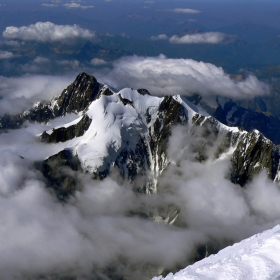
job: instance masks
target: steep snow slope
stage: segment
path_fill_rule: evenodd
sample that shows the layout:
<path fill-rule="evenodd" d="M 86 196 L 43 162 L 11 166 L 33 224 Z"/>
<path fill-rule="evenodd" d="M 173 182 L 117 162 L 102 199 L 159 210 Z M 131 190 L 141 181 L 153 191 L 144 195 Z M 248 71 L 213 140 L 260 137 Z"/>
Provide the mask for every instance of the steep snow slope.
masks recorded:
<path fill-rule="evenodd" d="M 280 227 L 278 224 L 277 226 L 260 234 L 258 234 L 226 248 L 222 250 L 216 255 L 212 255 L 180 271 L 174 275 L 171 273 L 164 278 L 162 276 L 153 278 L 152 280 L 204 280 L 220 280 L 257 280 L 280 279 Z"/>

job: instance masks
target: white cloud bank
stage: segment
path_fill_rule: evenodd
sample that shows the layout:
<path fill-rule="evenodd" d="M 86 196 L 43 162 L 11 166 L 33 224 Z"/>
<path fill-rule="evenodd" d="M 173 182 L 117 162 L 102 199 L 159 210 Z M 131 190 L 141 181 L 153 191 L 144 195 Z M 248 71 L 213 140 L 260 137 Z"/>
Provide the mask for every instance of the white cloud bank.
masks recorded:
<path fill-rule="evenodd" d="M 159 195 L 135 194 L 131 185 L 109 177 L 101 181 L 92 180 L 90 174 L 80 174 L 79 178 L 83 186 L 67 203 L 59 203 L 46 186 L 41 174 L 32 165 L 33 160 L 43 160 L 58 149 L 57 145 L 47 145 L 40 142 L 34 135 L 53 126 L 34 124 L 25 128 L 0 135 L 0 212 L 6 214 L 0 216 L 0 236 L 5 242 L 0 242 L 0 279 L 37 279 L 38 275 L 43 279 L 118 279 L 101 275 L 104 270 L 114 264 L 122 272 L 134 272 L 128 279 L 143 279 L 142 274 L 137 278 L 137 272 L 144 273 L 150 263 L 156 266 L 155 275 L 159 272 L 159 267 L 173 268 L 179 265 L 186 265 L 189 257 L 194 255 L 197 244 L 207 244 L 214 240 L 223 244 L 223 240 L 236 241 L 278 224 L 280 211 L 279 204 L 280 194 L 279 185 L 268 180 L 263 173 L 245 188 L 233 184 L 226 179 L 231 161 L 226 156 L 219 160 L 210 160 L 204 163 L 194 162 L 193 145 L 205 142 L 202 131 L 194 131 L 191 135 L 188 128 L 177 127 L 173 129 L 169 144 L 168 155 L 173 161 L 159 179 Z M 158 209 L 166 209 L 168 204 L 181 210 L 175 226 L 131 215 L 130 213 L 139 213 L 156 214 Z M 214 151 L 213 147 L 209 144 L 207 151 Z M 133 267 L 126 265 L 127 259 Z M 65 145 L 61 142 L 60 149 Z"/>
<path fill-rule="evenodd" d="M 32 24 L 28 26 L 16 27 L 12 26 L 6 27 L 6 29 L 3 33 L 3 37 L 11 39 L 32 40 L 42 42 L 51 42 L 68 40 L 80 38 L 89 39 L 94 37 L 95 35 L 94 33 L 87 29 L 82 28 L 75 24 L 73 25 L 57 25 L 51 22 L 37 22 L 36 24 Z"/>
<path fill-rule="evenodd" d="M 120 89 L 125 87 L 140 88 L 147 88 L 152 94 L 161 95 L 173 95 L 177 94 L 186 95 L 198 93 L 204 96 L 218 95 L 233 98 L 240 98 L 242 99 L 251 98 L 255 96 L 264 95 L 269 93 L 269 87 L 265 84 L 261 82 L 254 76 L 250 75 L 243 81 L 238 82 L 231 79 L 223 69 L 210 63 L 199 62 L 191 59 L 170 59 L 162 55 L 155 57 L 145 57 L 135 56 L 125 57 L 118 60 L 113 64 L 113 68 L 109 73 L 103 74 L 102 80 L 116 88 Z"/>
<path fill-rule="evenodd" d="M 230 35 L 219 32 L 204 32 L 206 33 L 188 34 L 181 37 L 174 35 L 169 38 L 166 34 L 161 34 L 157 36 L 153 36 L 152 35 L 151 40 L 155 41 L 160 40 L 169 40 L 170 43 L 175 44 L 214 44 L 229 43 L 234 41 L 235 37 L 235 36 Z"/>

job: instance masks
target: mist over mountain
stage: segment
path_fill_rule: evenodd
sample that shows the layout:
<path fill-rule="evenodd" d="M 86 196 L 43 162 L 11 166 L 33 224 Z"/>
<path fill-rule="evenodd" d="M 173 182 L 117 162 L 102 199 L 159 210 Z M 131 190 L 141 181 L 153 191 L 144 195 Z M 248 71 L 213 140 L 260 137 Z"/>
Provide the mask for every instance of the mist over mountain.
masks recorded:
<path fill-rule="evenodd" d="M 257 131 L 248 132 L 221 124 L 204 111 L 179 95 L 160 97 L 152 96 L 147 90 L 127 88 L 117 92 L 99 83 L 95 78 L 81 72 L 72 84 L 50 101 L 37 103 L 30 109 L 13 117 L 7 122 L 7 116 L 1 119 L 1 124 L 8 133 L 1 134 L 1 174 L 4 184 L 1 188 L 2 210 L 8 213 L 3 222 L 10 230 L 2 232 L 2 236 L 11 241 L 0 249 L 5 257 L 2 276 L 17 279 L 37 279 L 48 276 L 54 279 L 92 277 L 98 279 L 149 279 L 156 274 L 177 269 L 204 257 L 206 248 L 210 254 L 231 243 L 277 224 L 278 220 L 277 200 L 280 194 L 278 189 L 280 153 L 274 144 Z M 32 245 L 20 242 L 19 236 L 28 236 Z M 7 130 L 14 119 L 17 125 L 15 130 Z M 16 257 L 21 252 L 29 262 Z"/>

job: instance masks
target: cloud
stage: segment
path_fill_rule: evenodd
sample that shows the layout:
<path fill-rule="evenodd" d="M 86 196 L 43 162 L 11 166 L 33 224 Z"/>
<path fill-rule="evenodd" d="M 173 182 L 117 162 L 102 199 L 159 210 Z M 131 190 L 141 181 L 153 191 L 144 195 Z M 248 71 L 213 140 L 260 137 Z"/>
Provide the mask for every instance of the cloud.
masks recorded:
<path fill-rule="evenodd" d="M 72 81 L 73 77 L 63 76 L 45 76 L 36 75 L 32 76 L 25 76 L 16 78 L 12 78 L 0 77 L 0 108 L 1 116 L 8 113 L 13 115 L 16 114 L 21 113 L 25 110 L 30 108 L 35 102 L 42 100 L 48 100 L 57 95 L 61 93 L 63 89 L 67 87 Z"/>
<path fill-rule="evenodd" d="M 253 181 L 248 185 L 245 192 L 251 207 L 254 214 L 259 216 L 263 219 L 273 220 L 279 219 L 280 212 L 280 208 L 278 203 L 280 198 L 279 184 L 268 180 L 264 170 L 259 176 L 255 177 Z"/>
<path fill-rule="evenodd" d="M 44 57 L 38 56 L 34 59 L 34 61 L 32 62 L 39 64 L 43 64 L 48 63 L 51 61 L 49 59 Z"/>
<path fill-rule="evenodd" d="M 254 76 L 250 75 L 243 81 L 238 82 L 233 80 L 226 74 L 222 68 L 209 63 L 200 62 L 190 59 L 170 59 L 162 55 L 155 57 L 148 57 L 132 56 L 122 58 L 114 62 L 113 69 L 108 72 L 98 74 L 101 80 L 116 88 L 120 89 L 124 87 L 141 88 L 147 88 L 152 94 L 159 95 L 172 95 L 176 94 L 187 95 L 195 93 L 199 93 L 203 96 L 209 96 L 218 95 L 233 98 L 238 98 L 242 99 L 251 98 L 255 96 L 264 95 L 269 93 L 269 86 L 261 82 Z"/>
<path fill-rule="evenodd" d="M 51 22 L 37 22 L 36 24 L 32 24 L 28 26 L 16 27 L 12 26 L 6 27 L 6 29 L 3 33 L 3 37 L 11 39 L 32 40 L 42 42 L 49 42 L 64 41 L 76 39 L 80 38 L 87 39 L 92 39 L 95 35 L 94 33 L 87 29 L 82 28 L 77 25 L 57 25 Z"/>
<path fill-rule="evenodd" d="M 17 47 L 21 47 L 19 46 L 24 45 L 24 42 L 20 42 L 13 40 L 6 40 L 3 42 L 2 43 L 8 46 Z"/>
<path fill-rule="evenodd" d="M 42 4 L 42 6 L 49 7 L 58 7 L 58 5 L 54 4 Z"/>
<path fill-rule="evenodd" d="M 189 9 L 185 8 L 186 9 L 182 8 L 175 8 L 174 10 L 170 10 L 176 13 L 180 13 L 191 14 L 196 14 L 201 13 L 201 11 L 193 9 Z"/>
<path fill-rule="evenodd" d="M 231 43 L 235 40 L 235 36 L 230 35 L 218 32 L 204 32 L 206 33 L 188 34 L 181 37 L 174 35 L 169 38 L 166 34 L 161 34 L 157 36 L 153 36 L 152 35 L 151 40 L 155 41 L 160 40 L 169 40 L 170 43 L 175 44 L 216 44 L 227 43 Z"/>
<path fill-rule="evenodd" d="M 169 37 L 165 34 L 161 34 L 157 36 L 153 36 L 152 35 L 151 40 L 155 41 L 160 40 L 167 40 L 168 38 Z"/>
<path fill-rule="evenodd" d="M 107 63 L 108 62 L 102 59 L 96 58 L 95 58 L 91 60 L 90 63 L 91 64 L 95 66 L 102 65 L 106 65 Z"/>
<path fill-rule="evenodd" d="M 83 184 L 83 189 L 79 191 L 66 203 L 59 203 L 48 187 L 46 188 L 43 177 L 33 166 L 33 160 L 42 160 L 49 154 L 54 153 L 54 145 L 43 145 L 34 135 L 52 126 L 35 124 L 23 129 L 0 135 L 0 174 L 3 181 L 0 185 L 0 210 L 8 213 L 0 218 L 0 235 L 6 242 L 0 244 L 0 278 L 7 279 L 31 279 L 41 275 L 56 279 L 66 276 L 78 279 L 107 279 L 100 276 L 108 266 L 114 265 L 117 273 L 124 274 L 141 273 L 143 262 L 148 263 L 157 270 L 160 263 L 168 268 L 171 258 L 173 262 L 181 263 L 186 258 L 185 254 L 190 254 L 194 244 L 203 240 L 203 236 L 191 230 L 184 230 L 161 223 L 156 223 L 149 219 L 143 219 L 129 214 L 135 211 L 148 211 L 149 204 L 153 208 L 160 200 L 144 195 L 136 195 L 128 183 L 119 184 L 115 178 L 107 178 L 101 182 L 93 180 L 86 174 L 81 175 L 80 179 Z M 134 266 L 128 266 L 127 262 Z M 94 277 L 97 272 L 99 276 Z"/>
<path fill-rule="evenodd" d="M 235 36 L 231 36 L 223 33 L 217 32 L 206 32 L 204 33 L 200 33 L 196 34 L 186 35 L 179 37 L 176 35 L 172 36 L 169 40 L 170 43 L 177 44 L 219 44 L 225 42 L 232 42 Z"/>
<path fill-rule="evenodd" d="M 5 51 L 1 51 L 0 49 L 0 59 L 9 59 L 14 57 L 14 54 L 11 52 Z"/>
<path fill-rule="evenodd" d="M 205 130 L 201 127 L 193 128 L 190 134 L 189 128 L 179 126 L 172 129 L 172 135 L 169 141 L 169 145 L 168 154 L 173 161 L 158 182 L 161 187 L 161 192 L 170 191 L 178 198 L 175 200 L 180 210 L 181 219 L 180 222 L 186 224 L 189 228 L 196 229 L 201 233 L 203 232 L 205 236 L 217 236 L 219 240 L 232 239 L 242 239 L 246 235 L 250 235 L 254 232 L 262 231 L 266 226 L 272 226 L 278 223 L 280 208 L 276 202 L 280 197 L 279 184 L 273 182 L 267 179 L 265 172 L 258 175 L 253 181 L 243 188 L 230 182 L 230 158 L 231 152 L 225 154 L 222 158 L 215 160 L 215 151 L 219 142 L 224 136 L 220 135 L 221 139 L 217 138 L 213 133 L 208 134 L 206 141 L 204 134 Z M 209 159 L 204 162 L 197 162 L 195 159 L 197 151 L 201 149 L 202 145 Z"/>
<path fill-rule="evenodd" d="M 63 6 L 65 6 L 67 8 L 78 8 L 85 9 L 94 8 L 94 7 L 93 5 L 87 6 L 83 6 L 79 4 L 75 3 L 72 3 L 68 4 L 63 4 Z"/>

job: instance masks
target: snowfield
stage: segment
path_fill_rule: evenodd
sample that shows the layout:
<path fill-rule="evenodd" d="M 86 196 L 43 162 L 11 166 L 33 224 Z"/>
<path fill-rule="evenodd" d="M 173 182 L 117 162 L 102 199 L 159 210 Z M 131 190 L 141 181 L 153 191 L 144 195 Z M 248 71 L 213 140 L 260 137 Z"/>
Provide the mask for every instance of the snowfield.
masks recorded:
<path fill-rule="evenodd" d="M 152 278 L 152 280 L 204 280 L 217 279 L 224 280 L 264 280 L 269 279 L 273 280 L 280 279 L 280 225 L 278 225 L 270 230 L 265 231 L 226 248 L 222 250 L 217 254 L 213 255 L 185 268 L 174 275 L 172 273 L 168 274 L 165 278 L 161 276 Z"/>

